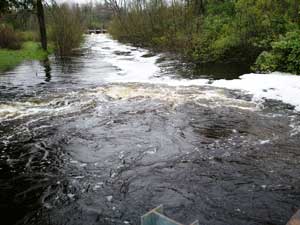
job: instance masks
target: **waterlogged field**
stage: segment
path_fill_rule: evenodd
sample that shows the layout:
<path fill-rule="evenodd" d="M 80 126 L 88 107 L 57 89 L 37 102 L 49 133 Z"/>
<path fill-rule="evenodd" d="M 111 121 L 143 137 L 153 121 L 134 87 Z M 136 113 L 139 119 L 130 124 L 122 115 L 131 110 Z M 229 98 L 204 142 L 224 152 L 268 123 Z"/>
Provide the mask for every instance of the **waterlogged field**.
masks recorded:
<path fill-rule="evenodd" d="M 181 63 L 161 55 L 154 55 L 143 49 L 121 44 L 104 35 L 88 36 L 81 52 L 76 56 L 60 61 L 53 59 L 43 62 L 26 62 L 15 69 L 0 75 L 0 209 L 3 213 L 2 220 L 7 224 L 79 224 L 112 224 L 139 224 L 140 216 L 149 210 L 161 204 L 165 205 L 167 215 L 183 223 L 189 223 L 197 219 L 203 224 L 223 225 L 236 224 L 284 224 L 300 205 L 300 120 L 299 107 L 300 77 L 276 73 L 268 75 L 249 74 L 234 80 L 217 80 L 210 74 L 199 74 L 196 79 L 182 79 L 177 69 Z"/>

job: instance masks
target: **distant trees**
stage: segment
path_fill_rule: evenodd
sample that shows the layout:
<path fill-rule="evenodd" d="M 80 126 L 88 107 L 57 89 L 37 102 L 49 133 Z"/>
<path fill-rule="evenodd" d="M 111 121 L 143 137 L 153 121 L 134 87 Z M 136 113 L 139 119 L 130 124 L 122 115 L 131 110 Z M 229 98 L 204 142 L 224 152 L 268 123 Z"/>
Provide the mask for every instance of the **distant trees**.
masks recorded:
<path fill-rule="evenodd" d="M 88 29 L 98 29 L 107 26 L 111 19 L 113 13 L 111 9 L 108 5 L 107 3 L 98 2 L 94 3 L 93 2 L 90 2 L 80 5 L 80 9 L 83 20 Z"/>

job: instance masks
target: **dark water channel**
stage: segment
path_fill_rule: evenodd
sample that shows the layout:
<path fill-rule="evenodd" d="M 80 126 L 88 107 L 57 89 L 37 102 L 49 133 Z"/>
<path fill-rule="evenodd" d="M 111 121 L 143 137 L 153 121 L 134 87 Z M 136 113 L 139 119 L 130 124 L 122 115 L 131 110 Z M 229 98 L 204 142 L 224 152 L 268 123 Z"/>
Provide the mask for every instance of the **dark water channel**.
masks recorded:
<path fill-rule="evenodd" d="M 32 225 L 112 225 L 131 224 L 138 225 L 140 216 L 160 204 L 164 204 L 168 216 L 187 224 L 197 219 L 204 225 L 284 225 L 300 205 L 300 115 L 289 105 L 273 100 L 266 100 L 258 104 L 251 101 L 252 96 L 236 90 L 229 90 L 207 86 L 189 86 L 167 85 L 179 77 L 174 66 L 176 61 L 164 60 L 157 64 L 159 56 L 145 57 L 148 51 L 118 44 L 105 36 L 89 36 L 83 49 L 78 55 L 63 61 L 52 58 L 44 62 L 26 62 L 15 69 L 0 75 L 0 201 L 1 225 L 21 224 Z M 203 78 L 214 79 L 210 75 Z"/>

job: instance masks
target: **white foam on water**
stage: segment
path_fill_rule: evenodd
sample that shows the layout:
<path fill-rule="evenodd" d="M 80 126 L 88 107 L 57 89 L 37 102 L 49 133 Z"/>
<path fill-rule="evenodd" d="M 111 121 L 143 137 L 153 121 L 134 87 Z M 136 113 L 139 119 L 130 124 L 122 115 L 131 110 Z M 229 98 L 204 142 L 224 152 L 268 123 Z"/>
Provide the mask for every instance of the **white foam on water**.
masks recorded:
<path fill-rule="evenodd" d="M 300 132 L 300 121 L 297 121 L 297 117 L 293 116 L 294 117 L 291 117 L 290 129 L 291 128 L 290 136 L 295 136 L 299 134 Z"/>
<path fill-rule="evenodd" d="M 95 51 L 100 51 L 104 56 L 104 60 L 116 67 L 121 71 L 118 74 L 111 76 L 105 78 L 107 82 L 127 83 L 132 82 L 140 83 L 163 84 L 171 86 L 201 86 L 206 85 L 221 88 L 241 90 L 253 95 L 253 99 L 256 103 L 265 99 L 272 99 L 281 101 L 295 106 L 296 110 L 300 112 L 300 76 L 284 73 L 276 72 L 268 74 L 247 74 L 242 76 L 238 79 L 232 80 L 218 80 L 210 83 L 208 79 L 196 79 L 192 80 L 184 79 L 174 79 L 170 77 L 159 77 L 160 69 L 156 62 L 159 56 L 147 57 L 141 57 L 144 55 L 149 53 L 149 51 L 141 48 L 136 48 L 129 45 L 122 44 L 114 40 L 108 35 L 95 35 L 90 37 L 98 43 L 91 49 Z M 124 54 L 114 54 L 116 51 L 126 53 Z"/>
<path fill-rule="evenodd" d="M 300 111 L 300 76 L 277 72 L 269 74 L 246 74 L 235 80 L 218 80 L 211 82 L 207 79 L 176 79 L 169 76 L 162 76 L 161 70 L 157 62 L 159 55 L 153 56 L 149 55 L 149 50 L 138 48 L 128 45 L 122 44 L 114 40 L 108 35 L 90 35 L 86 37 L 91 40 L 86 42 L 87 45 L 92 43 L 92 46 L 87 46 L 93 51 L 103 56 L 102 59 L 117 69 L 116 71 L 103 76 L 104 81 L 108 83 L 141 83 L 160 84 L 177 87 L 188 86 L 209 86 L 228 89 L 237 89 L 253 95 L 253 102 L 258 103 L 266 99 L 275 99 L 293 105 L 297 111 Z M 75 110 L 81 110 L 83 105 L 87 107 L 93 104 L 93 100 L 76 102 L 68 104 L 57 105 L 56 99 L 52 100 L 54 101 L 37 103 L 31 102 L 15 102 L 7 104 L 0 103 L 0 121 L 12 118 L 16 118 L 43 113 L 46 115 L 53 113 L 56 115 L 72 112 Z M 221 106 L 225 105 L 229 106 L 230 104 L 248 109 L 253 107 L 228 97 L 217 90 L 207 90 L 203 93 L 198 93 L 188 98 L 202 103 L 201 99 L 207 99 L 211 100 L 216 99 L 215 104 Z M 115 88 L 109 92 L 112 95 L 121 96 L 121 97 L 134 95 L 138 96 L 143 95 L 171 100 L 177 96 L 176 90 L 169 90 L 162 87 L 156 90 L 140 90 L 128 91 L 125 87 L 125 90 L 119 90 Z M 293 135 L 299 133 L 299 126 L 298 124 L 293 127 Z M 96 93 L 84 93 L 88 96 Z M 187 98 L 178 98 L 184 100 Z"/>
<path fill-rule="evenodd" d="M 147 57 L 142 57 L 150 52 L 144 49 L 132 47 L 132 46 L 122 44 L 112 39 L 107 35 L 93 35 L 91 38 L 98 44 L 94 46 L 93 45 L 92 50 L 101 52 L 104 56 L 104 61 L 109 63 L 118 68 L 120 72 L 114 75 L 105 78 L 107 82 L 117 82 L 121 83 L 128 82 L 149 82 L 153 77 L 154 79 L 155 74 L 159 73 L 160 69 L 156 64 L 156 60 L 160 57 L 159 56 Z"/>
<path fill-rule="evenodd" d="M 259 143 L 262 145 L 268 144 L 272 141 L 270 140 L 261 140 Z"/>
<path fill-rule="evenodd" d="M 93 35 L 90 37 L 91 41 L 97 43 L 90 48 L 94 51 L 99 51 L 104 57 L 104 61 L 110 64 L 119 69 L 119 73 L 113 74 L 107 77 L 104 77 L 105 81 L 111 83 L 140 83 L 163 84 L 171 86 L 188 86 L 195 85 L 195 80 L 179 79 L 174 79 L 170 77 L 159 77 L 161 71 L 160 67 L 156 63 L 160 57 L 159 55 L 142 57 L 150 53 L 148 49 L 138 48 L 128 45 L 122 44 L 117 41 L 112 39 L 109 35 L 105 34 L 99 35 Z M 210 81 L 207 79 L 198 79 L 196 85 L 203 85 L 208 83 Z"/>
<path fill-rule="evenodd" d="M 212 85 L 216 87 L 220 87 L 224 88 L 244 90 L 253 95 L 253 99 L 257 101 L 264 99 L 270 99 L 279 100 L 285 103 L 295 106 L 296 110 L 300 112 L 300 76 L 285 73 L 276 72 L 268 74 L 247 74 L 240 77 L 240 79 L 232 80 L 221 80 L 215 81 Z"/>

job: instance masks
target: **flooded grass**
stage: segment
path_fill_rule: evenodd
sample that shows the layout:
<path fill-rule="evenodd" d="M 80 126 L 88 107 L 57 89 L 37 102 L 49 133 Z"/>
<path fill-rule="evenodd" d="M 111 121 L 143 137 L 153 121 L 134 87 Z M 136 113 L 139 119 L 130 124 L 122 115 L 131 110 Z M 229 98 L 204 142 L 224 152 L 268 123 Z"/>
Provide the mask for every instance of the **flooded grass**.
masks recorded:
<path fill-rule="evenodd" d="M 47 52 L 46 52 L 42 50 L 39 43 L 33 42 L 25 42 L 22 47 L 21 50 L 14 50 L 0 49 L 0 71 L 3 71 L 8 70 L 13 68 L 25 60 L 42 60 L 46 59 L 49 54 L 49 53 L 53 52 L 53 48 L 51 46 L 48 54 Z"/>

